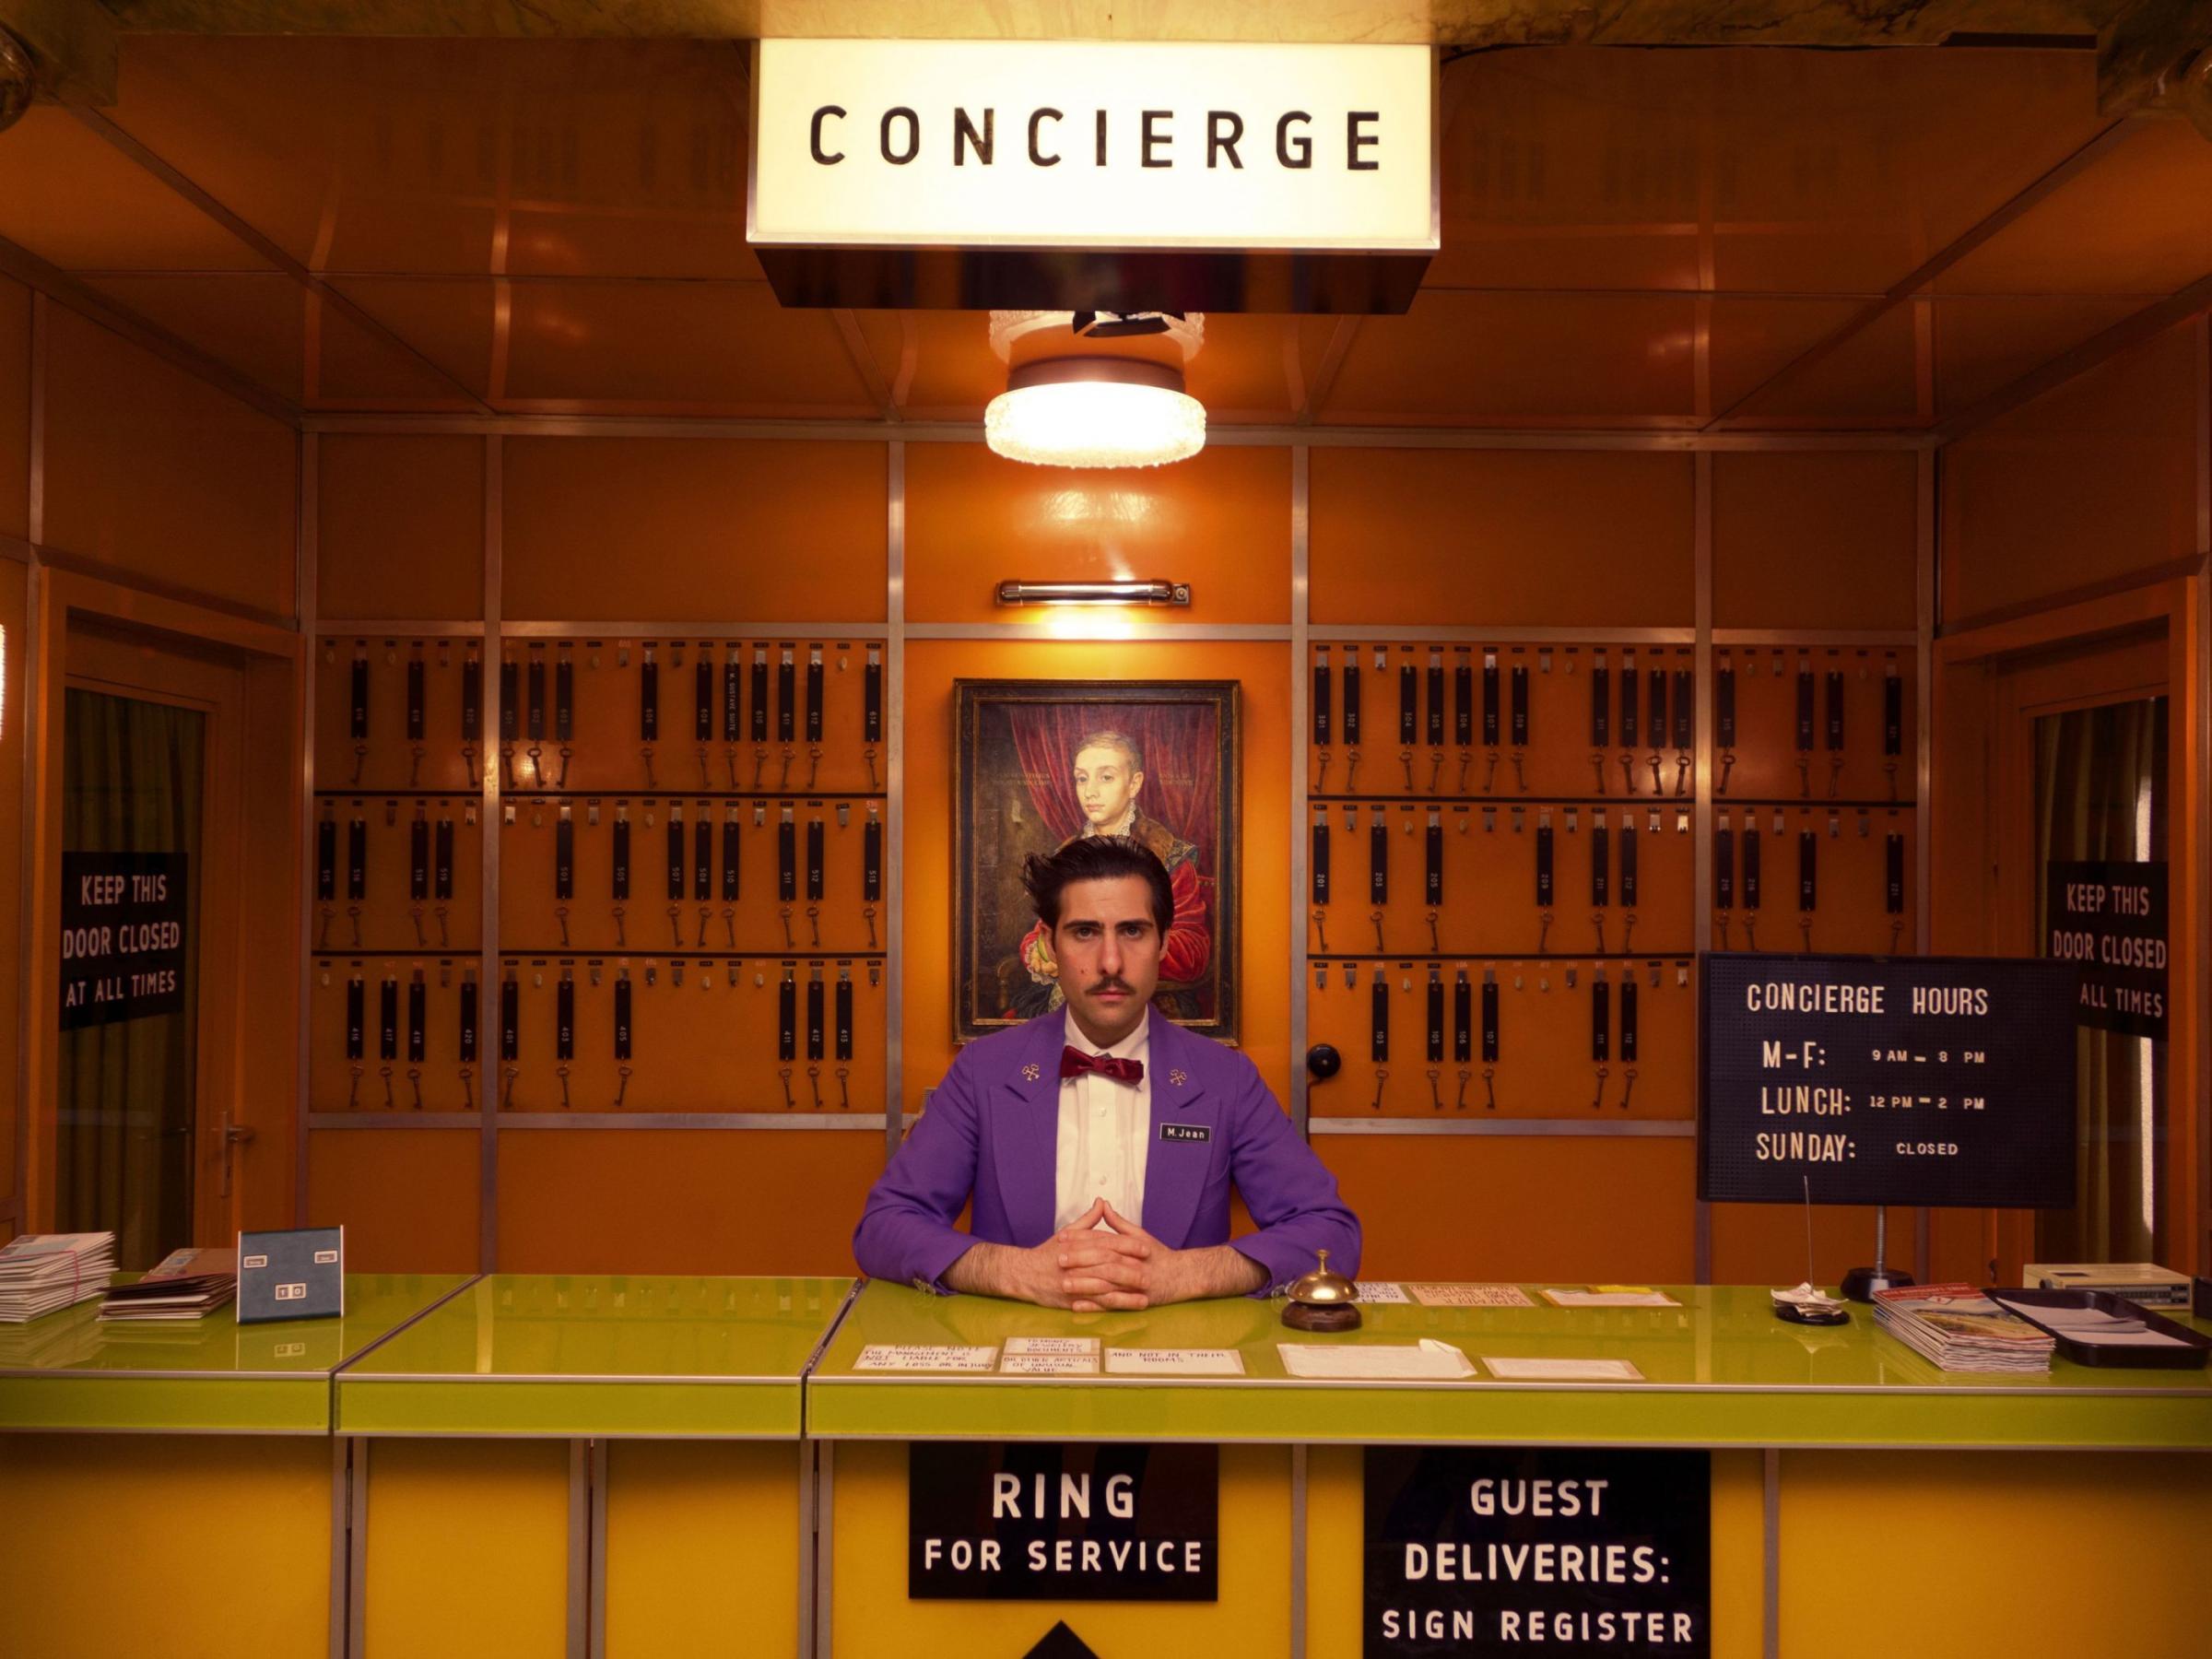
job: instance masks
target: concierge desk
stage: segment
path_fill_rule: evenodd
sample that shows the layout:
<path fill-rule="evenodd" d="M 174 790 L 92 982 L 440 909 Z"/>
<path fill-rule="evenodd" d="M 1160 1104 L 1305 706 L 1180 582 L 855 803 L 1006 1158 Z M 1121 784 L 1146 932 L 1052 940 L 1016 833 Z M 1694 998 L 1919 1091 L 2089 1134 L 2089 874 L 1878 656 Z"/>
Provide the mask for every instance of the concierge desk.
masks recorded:
<path fill-rule="evenodd" d="M 343 1445 L 332 1440 L 333 1373 L 467 1285 L 470 1276 L 347 1276 L 344 1318 L 239 1326 L 229 1306 L 196 1321 L 101 1324 L 93 1300 L 23 1324 L 0 1325 L 0 1655 L 61 1659 L 137 1653 L 183 1656 L 324 1654 L 334 1635 L 334 1586 L 343 1587 L 347 1483 Z"/>
<path fill-rule="evenodd" d="M 2121 1652 L 2201 1659 L 2212 1641 L 2195 1591 L 2212 1514 L 2212 1382 L 2205 1371 L 2088 1370 L 2058 1359 L 2049 1376 L 1995 1378 L 1941 1372 L 1875 1327 L 1870 1309 L 1837 1329 L 1785 1325 L 1772 1317 L 1764 1288 L 1675 1287 L 1673 1309 L 1559 1309 L 1540 1300 L 1529 1309 L 1369 1305 L 1360 1332 L 1312 1337 L 1280 1325 L 1281 1303 L 1228 1300 L 1135 1313 L 1077 1315 L 870 1282 L 841 1323 L 807 1383 L 808 1434 L 819 1442 L 823 1651 L 843 1655 L 959 1653 L 1023 1655 L 1059 1621 L 1100 1655 L 1359 1655 L 1363 1653 L 1363 1447 L 1414 1444 L 1705 1449 L 1711 1455 L 1712 1653 L 1728 1659 L 1865 1654 L 1903 1641 L 1924 1652 L 1959 1655 Z M 1211 1604 L 908 1600 L 908 1447 L 918 1441 L 1073 1441 L 1218 1443 L 1218 1599 Z M 1012 1336 L 1098 1335 L 1103 1348 L 1235 1348 L 1245 1374 L 1192 1379 L 885 1372 L 854 1369 L 867 1345 L 994 1346 Z M 1287 1375 L 1278 1342 L 1412 1344 L 1426 1336 L 1460 1346 L 1470 1358 L 1628 1359 L 1645 1380 L 1608 1383 L 1462 1382 L 1318 1382 Z M 1665 1644 L 1631 1643 L 1617 1651 L 1662 1654 Z"/>

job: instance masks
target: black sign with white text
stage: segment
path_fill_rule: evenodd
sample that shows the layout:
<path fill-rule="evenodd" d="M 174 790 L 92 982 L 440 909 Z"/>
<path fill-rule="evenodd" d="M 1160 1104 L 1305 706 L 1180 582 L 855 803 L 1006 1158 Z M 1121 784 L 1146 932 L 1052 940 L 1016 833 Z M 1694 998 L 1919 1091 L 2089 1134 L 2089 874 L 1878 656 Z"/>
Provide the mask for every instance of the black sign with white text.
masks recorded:
<path fill-rule="evenodd" d="M 1705 1201 L 2063 1207 L 2074 1203 L 2076 967 L 2038 959 L 1828 957 L 1715 952 L 1700 959 L 1699 1197 Z"/>
<path fill-rule="evenodd" d="M 2047 915 L 2043 955 L 2079 965 L 2082 971 L 2075 1010 L 2077 1025 L 2162 1040 L 2168 1035 L 2169 935 L 2168 865 L 2161 861 L 2139 863 L 2069 862 L 2047 865 Z"/>
<path fill-rule="evenodd" d="M 182 1008 L 186 963 L 186 856 L 179 853 L 64 852 L 63 877 L 60 1026 L 68 1030 L 178 1011 Z"/>
<path fill-rule="evenodd" d="M 1711 1459 L 1705 1452 L 1371 1446 L 1365 1453 L 1364 1659 L 1524 1653 L 1535 1647 L 1562 1658 L 1650 1652 L 1701 1659 L 1710 1653 Z"/>
<path fill-rule="evenodd" d="M 1218 1447 L 1203 1444 L 1088 1444 L 1044 1442 L 914 1442 L 909 1452 L 909 1597 L 917 1600 L 1214 1602 L 1218 1596 Z"/>

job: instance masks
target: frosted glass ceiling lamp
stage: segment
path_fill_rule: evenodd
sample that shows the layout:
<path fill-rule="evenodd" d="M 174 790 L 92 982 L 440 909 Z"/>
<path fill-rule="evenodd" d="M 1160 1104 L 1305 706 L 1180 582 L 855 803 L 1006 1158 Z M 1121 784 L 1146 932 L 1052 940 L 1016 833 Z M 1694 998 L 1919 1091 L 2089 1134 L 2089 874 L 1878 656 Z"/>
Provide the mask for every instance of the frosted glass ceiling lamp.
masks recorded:
<path fill-rule="evenodd" d="M 1161 364 L 1104 357 L 1050 359 L 1009 371 L 1007 392 L 992 400 L 984 414 L 988 447 L 1004 457 L 1031 464 L 1088 468 L 1154 466 L 1187 459 L 1205 447 L 1206 414 L 1203 406 L 1186 394 L 1182 371 Z"/>
<path fill-rule="evenodd" d="M 1122 468 L 1161 465 L 1189 458 L 1205 447 L 1206 412 L 1185 390 L 1184 367 L 1203 345 L 1203 316 L 1198 313 L 994 311 L 990 325 L 991 348 L 1007 366 L 1006 390 L 985 408 L 986 444 L 997 454 L 1029 464 L 1081 468 Z"/>

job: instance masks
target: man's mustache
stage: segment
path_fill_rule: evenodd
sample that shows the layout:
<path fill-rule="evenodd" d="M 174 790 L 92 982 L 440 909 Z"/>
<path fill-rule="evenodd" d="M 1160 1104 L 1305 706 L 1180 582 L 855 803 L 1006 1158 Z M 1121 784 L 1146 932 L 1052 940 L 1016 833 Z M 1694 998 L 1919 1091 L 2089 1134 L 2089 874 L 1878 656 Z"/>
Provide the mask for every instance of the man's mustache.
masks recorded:
<path fill-rule="evenodd" d="M 1093 993 L 1110 990 L 1116 990 L 1134 994 L 1134 987 L 1117 979 L 1108 979 L 1094 982 L 1088 989 Z"/>

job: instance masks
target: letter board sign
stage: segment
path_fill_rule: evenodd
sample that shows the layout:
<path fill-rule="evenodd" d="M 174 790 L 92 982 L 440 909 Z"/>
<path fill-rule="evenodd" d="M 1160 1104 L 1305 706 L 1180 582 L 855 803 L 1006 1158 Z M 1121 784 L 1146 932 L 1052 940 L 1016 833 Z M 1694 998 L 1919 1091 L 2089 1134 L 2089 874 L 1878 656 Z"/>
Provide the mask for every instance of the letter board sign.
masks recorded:
<path fill-rule="evenodd" d="M 2064 1207 L 2074 1203 L 2076 979 L 2073 965 L 2034 959 L 1830 957 L 1714 952 L 1700 959 L 1699 1197 L 1710 1201 L 1823 1203 Z"/>
<path fill-rule="evenodd" d="M 1088 1444 L 1049 1442 L 914 1442 L 909 1452 L 909 1597 L 917 1600 L 1211 1602 L 1218 1598 L 1218 1447 L 1202 1444 Z"/>
<path fill-rule="evenodd" d="M 2047 865 L 2047 902 L 2043 955 L 2077 964 L 2082 970 L 2075 1010 L 2077 1025 L 2161 1040 L 2168 1035 L 2169 954 L 2168 865 L 2155 863 L 2061 862 Z"/>
<path fill-rule="evenodd" d="M 1704 1659 L 1711 1652 L 1711 1458 L 1705 1452 L 1393 1446 L 1365 1451 L 1363 1655 L 1368 1659 L 1543 1653 L 1571 1659 L 1634 1652 Z"/>
<path fill-rule="evenodd" d="M 187 937 L 186 855 L 181 853 L 65 852 L 63 855 L 60 1026 L 64 1030 L 178 1011 L 184 1007 Z"/>

